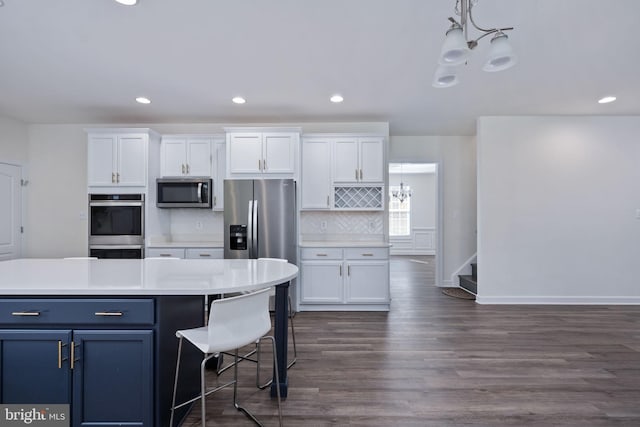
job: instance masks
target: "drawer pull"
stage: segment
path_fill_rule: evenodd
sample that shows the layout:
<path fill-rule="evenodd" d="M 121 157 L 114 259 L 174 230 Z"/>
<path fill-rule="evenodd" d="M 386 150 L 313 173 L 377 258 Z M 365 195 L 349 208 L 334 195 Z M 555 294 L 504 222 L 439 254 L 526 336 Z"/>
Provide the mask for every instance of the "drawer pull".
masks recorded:
<path fill-rule="evenodd" d="M 324 257 L 329 256 L 325 253 L 319 253 L 315 255 L 319 257 Z"/>
<path fill-rule="evenodd" d="M 161 257 L 169 257 L 173 256 L 169 253 L 162 253 L 158 255 Z"/>
<path fill-rule="evenodd" d="M 98 316 L 123 316 L 123 313 L 121 312 L 95 312 L 95 315 Z"/>
<path fill-rule="evenodd" d="M 370 257 L 374 255 L 371 253 L 363 253 L 362 256 Z"/>
<path fill-rule="evenodd" d="M 40 312 L 36 311 L 24 311 L 20 312 L 12 312 L 11 314 L 14 316 L 39 316 L 40 314 Z"/>
<path fill-rule="evenodd" d="M 202 253 L 198 255 L 201 257 L 209 257 L 212 255 L 207 253 L 206 253 Z"/>

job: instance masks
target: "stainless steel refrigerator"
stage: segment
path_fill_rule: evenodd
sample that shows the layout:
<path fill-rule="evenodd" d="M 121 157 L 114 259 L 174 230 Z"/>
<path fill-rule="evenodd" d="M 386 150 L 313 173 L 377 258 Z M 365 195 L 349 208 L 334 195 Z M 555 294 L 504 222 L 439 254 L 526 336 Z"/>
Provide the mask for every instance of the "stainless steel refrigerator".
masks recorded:
<path fill-rule="evenodd" d="M 296 198 L 295 180 L 290 179 L 264 179 L 260 180 L 224 180 L 224 258 L 235 259 L 279 258 L 287 259 L 290 263 L 297 264 L 297 243 Z"/>

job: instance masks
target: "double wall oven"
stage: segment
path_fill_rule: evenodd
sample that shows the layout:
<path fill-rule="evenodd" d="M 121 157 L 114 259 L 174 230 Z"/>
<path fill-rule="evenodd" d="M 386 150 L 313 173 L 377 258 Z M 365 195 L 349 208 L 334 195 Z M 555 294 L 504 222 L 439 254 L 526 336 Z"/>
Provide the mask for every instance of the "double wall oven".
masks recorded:
<path fill-rule="evenodd" d="M 144 194 L 89 194 L 89 255 L 98 258 L 129 258 L 140 259 L 144 258 Z"/>

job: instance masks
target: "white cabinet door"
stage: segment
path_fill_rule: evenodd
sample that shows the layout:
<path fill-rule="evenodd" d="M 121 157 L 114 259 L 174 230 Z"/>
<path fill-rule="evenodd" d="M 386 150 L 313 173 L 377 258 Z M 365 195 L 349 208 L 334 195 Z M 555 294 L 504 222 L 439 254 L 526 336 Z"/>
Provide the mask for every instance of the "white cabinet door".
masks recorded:
<path fill-rule="evenodd" d="M 161 145 L 161 175 L 165 177 L 182 177 L 186 172 L 185 156 L 186 150 L 186 138 L 165 138 L 163 137 Z"/>
<path fill-rule="evenodd" d="M 295 169 L 295 145 L 294 136 L 290 134 L 271 134 L 265 133 L 263 136 L 263 157 L 262 172 L 273 174 L 293 174 Z"/>
<path fill-rule="evenodd" d="M 389 302 L 389 265 L 388 261 L 378 261 L 346 261 L 345 292 L 345 299 L 346 303 L 367 303 L 372 304 Z"/>
<path fill-rule="evenodd" d="M 359 175 L 358 148 L 357 138 L 347 138 L 345 139 L 338 139 L 334 141 L 334 163 L 333 178 L 334 182 L 357 182 Z"/>
<path fill-rule="evenodd" d="M 211 149 L 212 140 L 208 137 L 193 137 L 195 138 L 188 138 L 186 154 L 186 175 L 190 176 L 207 177 L 212 177 L 212 160 Z"/>
<path fill-rule="evenodd" d="M 343 267 L 341 261 L 303 261 L 301 264 L 301 276 L 302 280 L 301 293 L 301 303 L 338 304 L 344 303 L 344 293 L 342 273 Z"/>
<path fill-rule="evenodd" d="M 118 167 L 116 172 L 117 184 L 121 186 L 146 186 L 146 157 L 147 151 L 145 137 L 140 135 L 118 136 Z"/>
<path fill-rule="evenodd" d="M 94 136 L 89 136 L 88 145 L 88 186 L 111 186 L 116 184 L 116 177 L 117 139 L 116 135 L 98 135 Z"/>
<path fill-rule="evenodd" d="M 301 191 L 301 205 L 302 209 L 330 209 L 331 204 L 330 200 L 331 188 L 331 140 L 311 139 L 303 141 L 302 148 L 302 155 L 301 172 L 302 176 Z"/>
<path fill-rule="evenodd" d="M 360 164 L 361 176 L 359 176 L 361 182 L 384 182 L 384 171 L 383 164 L 384 160 L 383 151 L 383 140 L 380 138 L 372 138 L 360 138 L 359 143 L 360 147 Z"/>
<path fill-rule="evenodd" d="M 224 139 L 216 139 L 213 144 L 215 168 L 213 187 L 213 210 L 224 210 L 224 181 L 226 174 L 226 145 Z"/>
<path fill-rule="evenodd" d="M 262 133 L 235 133 L 229 134 L 228 145 L 229 156 L 228 169 L 229 174 L 260 174 L 262 170 Z"/>

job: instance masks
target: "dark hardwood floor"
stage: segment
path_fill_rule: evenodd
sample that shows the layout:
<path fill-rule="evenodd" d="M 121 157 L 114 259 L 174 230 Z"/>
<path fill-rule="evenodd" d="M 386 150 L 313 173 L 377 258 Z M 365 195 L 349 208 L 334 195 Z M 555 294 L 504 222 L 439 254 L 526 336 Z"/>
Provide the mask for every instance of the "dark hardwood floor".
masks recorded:
<path fill-rule="evenodd" d="M 640 306 L 489 306 L 446 296 L 434 284 L 433 257 L 394 257 L 391 262 L 392 304 L 390 313 L 326 312 L 303 312 L 296 315 L 295 322 L 299 362 L 289 370 L 290 397 L 283 402 L 284 422 L 287 426 L 623 426 L 640 426 Z M 268 397 L 268 392 L 255 389 L 255 364 L 240 364 L 242 374 L 239 398 L 267 425 L 277 425 L 276 402 Z M 209 426 L 253 425 L 231 405 L 231 389 L 208 397 Z M 199 425 L 199 406 L 195 406 L 185 426 Z M 211 375 L 211 385 L 217 380 Z"/>

